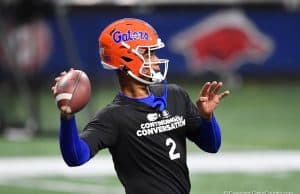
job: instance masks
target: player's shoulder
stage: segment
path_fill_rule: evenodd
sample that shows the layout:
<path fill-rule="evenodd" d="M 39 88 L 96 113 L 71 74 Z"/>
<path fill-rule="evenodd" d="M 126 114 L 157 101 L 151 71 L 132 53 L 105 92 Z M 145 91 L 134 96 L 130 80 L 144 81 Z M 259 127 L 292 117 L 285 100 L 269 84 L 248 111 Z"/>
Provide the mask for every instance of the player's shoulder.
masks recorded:
<path fill-rule="evenodd" d="M 171 84 L 167 84 L 168 94 L 173 94 L 171 93 L 178 94 L 183 94 L 185 93 L 184 89 L 180 86 L 176 84 L 172 83 Z M 151 85 L 150 88 L 153 93 L 157 95 L 159 95 L 163 93 L 164 88 L 164 84 L 154 84 L 156 85 Z"/>
<path fill-rule="evenodd" d="M 169 91 L 180 92 L 184 92 L 184 89 L 180 86 L 176 84 L 170 84 L 169 83 L 168 88 Z"/>
<path fill-rule="evenodd" d="M 118 114 L 119 110 L 121 107 L 121 106 L 117 104 L 112 102 L 112 103 L 109 104 L 99 110 L 98 111 L 95 116 L 97 117 L 95 118 L 103 118 L 110 119 L 114 117 L 114 116 Z"/>
<path fill-rule="evenodd" d="M 168 88 L 168 95 L 170 96 L 174 96 L 172 97 L 182 99 L 186 100 L 189 99 L 189 96 L 187 92 L 180 86 L 176 84 L 170 84 Z"/>

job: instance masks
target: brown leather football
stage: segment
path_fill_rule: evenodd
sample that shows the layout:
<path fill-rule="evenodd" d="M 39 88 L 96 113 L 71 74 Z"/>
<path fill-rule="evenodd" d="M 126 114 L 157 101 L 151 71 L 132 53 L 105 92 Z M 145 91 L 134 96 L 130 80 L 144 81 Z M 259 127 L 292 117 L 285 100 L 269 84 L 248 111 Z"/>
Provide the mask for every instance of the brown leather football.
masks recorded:
<path fill-rule="evenodd" d="M 89 101 L 91 94 L 91 84 L 89 79 L 85 72 L 84 72 L 80 70 L 74 70 L 72 69 L 66 74 L 57 82 L 55 96 L 56 101 L 58 108 L 61 108 L 62 106 L 66 106 L 70 108 L 73 114 L 81 110 Z"/>

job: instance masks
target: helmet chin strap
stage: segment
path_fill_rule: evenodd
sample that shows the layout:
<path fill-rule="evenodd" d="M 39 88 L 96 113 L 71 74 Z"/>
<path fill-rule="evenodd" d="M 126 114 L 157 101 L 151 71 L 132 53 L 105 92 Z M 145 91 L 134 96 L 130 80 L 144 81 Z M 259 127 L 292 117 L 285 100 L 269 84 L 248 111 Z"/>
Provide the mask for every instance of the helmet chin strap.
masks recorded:
<path fill-rule="evenodd" d="M 167 82 L 165 78 L 163 85 L 164 83 L 164 88 L 163 95 L 159 97 L 155 97 L 154 100 L 153 105 L 152 103 L 152 107 L 156 107 L 159 106 L 159 111 L 161 112 L 167 108 Z"/>

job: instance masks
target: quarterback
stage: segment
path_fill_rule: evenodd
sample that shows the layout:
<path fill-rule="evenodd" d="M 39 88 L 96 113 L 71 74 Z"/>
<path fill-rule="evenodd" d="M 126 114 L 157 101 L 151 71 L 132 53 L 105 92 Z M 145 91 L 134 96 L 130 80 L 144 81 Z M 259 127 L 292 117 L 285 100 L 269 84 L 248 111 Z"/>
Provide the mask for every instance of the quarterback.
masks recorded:
<path fill-rule="evenodd" d="M 97 112 L 86 125 L 80 134 L 77 130 L 75 115 L 71 113 L 67 107 L 61 107 L 60 134 L 59 139 L 62 156 L 68 166 L 78 166 L 87 162 L 101 150 L 107 148 L 112 156 L 116 172 L 120 181 L 124 187 L 126 194 L 189 194 L 190 186 L 189 171 L 186 162 L 186 140 L 192 141 L 201 149 L 207 152 L 215 153 L 219 150 L 221 143 L 221 135 L 220 128 L 214 115 L 214 111 L 222 99 L 229 94 L 229 91 L 220 92 L 223 82 L 207 82 L 202 86 L 195 104 L 191 100 L 186 92 L 177 85 L 167 83 L 166 78 L 169 60 L 156 57 L 155 51 L 165 46 L 153 27 L 144 21 L 132 18 L 125 18 L 114 22 L 106 27 L 99 36 L 99 54 L 104 68 L 116 71 L 119 80 L 120 90 L 111 103 Z M 55 79 L 59 81 L 65 72 Z M 55 91 L 55 86 L 51 89 Z"/>

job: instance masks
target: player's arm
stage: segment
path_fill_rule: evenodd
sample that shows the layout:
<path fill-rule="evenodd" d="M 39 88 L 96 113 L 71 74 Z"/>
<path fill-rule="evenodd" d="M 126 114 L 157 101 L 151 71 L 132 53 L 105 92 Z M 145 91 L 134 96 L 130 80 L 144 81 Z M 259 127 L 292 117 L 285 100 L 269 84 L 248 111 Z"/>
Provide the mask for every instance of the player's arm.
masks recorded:
<path fill-rule="evenodd" d="M 218 152 L 219 149 L 221 144 L 221 130 L 214 115 L 213 114 L 211 119 L 208 119 L 202 118 L 194 105 L 191 105 L 195 112 L 194 113 L 196 114 L 190 114 L 190 115 L 187 119 L 187 138 L 191 140 L 193 142 L 201 149 L 205 151 L 210 153 L 214 153 Z"/>
<path fill-rule="evenodd" d="M 217 94 L 222 86 L 222 82 L 216 83 L 218 82 L 207 82 L 202 88 L 202 89 L 197 100 L 197 107 L 193 104 L 186 93 L 187 103 L 187 107 L 188 122 L 187 120 L 188 126 L 187 137 L 192 141 L 200 148 L 206 152 L 215 153 L 219 150 L 221 143 L 221 130 L 217 121 L 213 113 L 218 104 L 223 97 L 229 94 L 229 91 L 224 92 L 219 95 Z"/>
<path fill-rule="evenodd" d="M 90 149 L 86 142 L 79 137 L 78 130 L 76 124 L 75 116 L 73 115 L 69 118 L 67 118 L 62 115 L 61 118 L 60 130 L 59 135 L 59 141 L 61 153 L 65 162 L 70 166 L 78 166 L 83 164 L 89 160 L 90 158 Z"/>
<path fill-rule="evenodd" d="M 67 115 L 62 114 L 61 122 L 60 137 L 60 145 L 62 154 L 64 159 L 69 166 L 77 166 L 82 164 L 86 162 L 95 155 L 98 151 L 109 147 L 113 147 L 117 142 L 119 134 L 118 131 L 118 124 L 113 118 L 114 113 L 106 108 L 104 108 L 97 113 L 87 124 L 79 135 L 76 125 L 75 117 L 71 115 Z"/>
<path fill-rule="evenodd" d="M 117 141 L 118 135 L 118 123 L 113 119 L 113 115 L 120 114 L 118 113 L 113 113 L 110 108 L 105 108 L 97 113 L 97 114 L 86 126 L 83 131 L 79 135 L 77 128 L 75 119 L 74 114 L 71 110 L 71 108 L 65 105 L 61 105 L 59 108 L 61 115 L 60 135 L 59 140 L 61 152 L 64 159 L 66 163 L 70 166 L 77 166 L 82 164 L 86 162 L 96 154 L 100 150 L 105 148 L 114 146 Z M 68 73 L 62 72 L 60 76 L 55 79 L 56 83 L 52 88 L 53 94 L 56 95 L 57 93 L 58 82 Z"/>
<path fill-rule="evenodd" d="M 205 83 L 201 90 L 198 98 L 196 102 L 198 110 L 199 110 L 201 118 L 201 123 L 200 128 L 199 137 L 197 141 L 197 145 L 206 151 L 214 153 L 218 151 L 221 144 L 221 131 L 216 119 L 213 114 L 214 111 L 217 107 L 219 103 L 225 96 L 230 95 L 228 90 L 219 94 L 218 93 L 223 84 L 222 82 L 217 82 L 215 81 L 211 83 L 209 82 Z"/>
<path fill-rule="evenodd" d="M 67 107 L 65 106 L 61 106 L 63 107 L 60 107 L 61 116 L 60 125 L 59 138 L 60 148 L 64 161 L 70 166 L 78 166 L 86 162 L 90 159 L 90 150 L 88 145 L 79 136 L 76 124 L 75 115 L 71 114 L 71 110 Z M 56 83 L 66 74 L 66 72 L 62 72 L 59 77 L 55 78 Z M 57 83 L 51 88 L 55 96 L 56 93 L 56 89 Z"/>
<path fill-rule="evenodd" d="M 217 153 L 221 145 L 221 130 L 214 115 L 212 115 L 212 117 L 210 120 L 202 118 L 201 119 L 201 120 L 197 122 L 200 122 L 200 126 L 198 132 L 198 133 L 195 137 L 194 136 L 195 140 L 194 142 L 203 150 L 210 153 Z"/>

